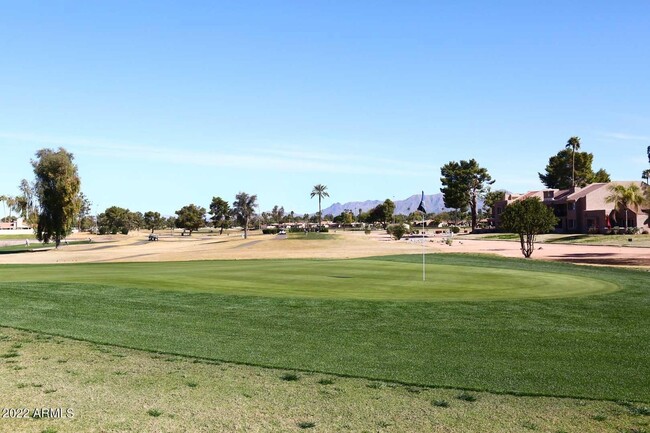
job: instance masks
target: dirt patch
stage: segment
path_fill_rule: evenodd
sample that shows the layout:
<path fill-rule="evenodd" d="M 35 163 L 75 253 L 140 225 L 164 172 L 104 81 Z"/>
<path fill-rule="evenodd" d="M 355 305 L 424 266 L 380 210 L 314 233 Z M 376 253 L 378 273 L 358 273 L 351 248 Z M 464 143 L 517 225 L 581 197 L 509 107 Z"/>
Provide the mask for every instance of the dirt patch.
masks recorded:
<path fill-rule="evenodd" d="M 165 236 L 158 242 L 146 242 L 147 233 L 135 234 L 127 236 L 96 237 L 91 244 L 70 245 L 38 254 L 13 254 L 0 256 L 0 263 L 73 263 L 98 262 L 159 261 L 307 258 L 321 258 L 336 259 L 398 254 L 420 254 L 424 248 L 425 253 L 483 253 L 518 258 L 522 257 L 518 242 L 498 240 L 478 240 L 456 235 L 451 245 L 445 243 L 446 238 L 440 235 L 430 236 L 423 242 L 421 238 L 396 241 L 383 232 L 374 232 L 368 236 L 361 232 L 348 232 L 338 231 L 336 238 L 329 241 L 302 239 L 285 239 L 281 242 L 276 242 L 277 236 L 252 233 L 246 241 L 239 236 L 218 235 L 206 237 Z M 532 259 L 568 262 L 579 264 L 641 267 L 650 269 L 650 248 L 537 243 Z M 88 239 L 87 235 L 78 238 Z"/>

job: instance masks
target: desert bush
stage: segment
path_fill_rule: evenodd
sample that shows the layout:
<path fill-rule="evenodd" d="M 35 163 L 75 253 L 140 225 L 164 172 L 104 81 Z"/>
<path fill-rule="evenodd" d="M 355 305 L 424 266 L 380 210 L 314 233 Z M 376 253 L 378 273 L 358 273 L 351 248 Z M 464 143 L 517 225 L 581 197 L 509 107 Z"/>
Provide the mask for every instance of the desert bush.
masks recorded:
<path fill-rule="evenodd" d="M 402 224 L 392 224 L 394 225 L 389 225 L 387 228 L 387 233 L 393 236 L 396 240 L 400 240 L 407 232 L 407 228 Z"/>
<path fill-rule="evenodd" d="M 456 226 L 452 226 L 450 229 L 452 233 L 457 234 L 460 232 L 460 228 Z"/>

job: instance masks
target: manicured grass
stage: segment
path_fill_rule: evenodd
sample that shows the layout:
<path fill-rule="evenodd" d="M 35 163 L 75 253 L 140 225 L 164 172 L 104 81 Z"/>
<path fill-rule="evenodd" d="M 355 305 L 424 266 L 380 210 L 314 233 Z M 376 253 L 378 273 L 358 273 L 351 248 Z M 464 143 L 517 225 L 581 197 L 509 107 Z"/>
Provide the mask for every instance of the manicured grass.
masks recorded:
<path fill-rule="evenodd" d="M 566 243 L 571 244 L 594 245 L 628 246 L 639 247 L 650 247 L 650 235 L 645 235 L 641 234 L 637 235 L 604 235 L 598 234 L 594 235 L 586 234 L 580 234 L 576 235 L 568 235 L 553 237 L 549 237 L 544 241 L 547 243 Z"/>
<path fill-rule="evenodd" d="M 81 339 L 155 351 L 250 364 L 393 381 L 417 385 L 524 394 L 566 396 L 600 399 L 650 401 L 650 296 L 647 272 L 589 268 L 554 263 L 460 255 L 429 255 L 429 284 L 419 281 L 419 255 L 344 261 L 297 260 L 44 266 L 0 266 L 1 325 L 46 332 Z M 455 292 L 436 297 L 438 278 L 457 285 Z M 505 284 L 514 279 L 508 294 L 485 296 L 491 287 Z M 573 284 L 591 289 L 567 294 Z M 542 281 L 536 288 L 530 281 Z M 571 282 L 560 287 L 564 278 Z"/>
<path fill-rule="evenodd" d="M 287 232 L 287 238 L 293 240 L 334 240 L 338 238 L 335 234 L 329 233 L 311 232 L 305 233 Z"/>
<path fill-rule="evenodd" d="M 495 240 L 519 240 L 519 236 L 518 234 L 510 233 L 500 233 L 502 234 L 487 235 L 483 236 L 482 239 Z"/>
<path fill-rule="evenodd" d="M 33 241 L 29 246 L 22 244 L 18 245 L 4 246 L 0 247 L 0 254 L 11 254 L 27 252 L 35 251 L 54 248 L 55 244 L 52 242 L 48 244 L 44 244 L 39 241 Z M 88 244 L 88 241 L 69 241 L 67 245 L 63 242 L 60 247 L 64 247 L 68 245 L 83 244 Z"/>
<path fill-rule="evenodd" d="M 335 299 L 432 301 L 437 300 L 473 300 L 531 298 L 555 298 L 608 293 L 620 289 L 617 284 L 584 275 L 515 269 L 503 267 L 492 268 L 486 265 L 468 266 L 447 261 L 443 263 L 437 256 L 430 256 L 427 272 L 430 278 L 422 282 L 422 264 L 386 259 L 317 260 L 260 260 L 145 263 L 105 263 L 54 265 L 16 265 L 0 267 L 0 280 L 20 282 L 48 282 L 108 285 L 121 288 L 134 288 L 217 294 Z"/>
<path fill-rule="evenodd" d="M 31 234 L 12 234 L 0 233 L 0 244 L 2 241 L 9 240 L 23 240 L 28 239 L 31 241 L 36 240 L 36 239 L 35 235 Z"/>
<path fill-rule="evenodd" d="M 16 245 L 4 246 L 0 247 L 0 254 L 11 254 L 27 252 L 33 251 L 40 250 L 53 247 L 53 245 L 44 245 L 40 243 L 35 243 L 28 246 L 24 245 L 25 244 L 20 245 Z"/>
<path fill-rule="evenodd" d="M 334 377 L 311 373 L 299 373 L 300 380 L 288 381 L 281 379 L 288 371 L 213 362 L 88 343 L 0 327 L 0 354 L 19 342 L 22 346 L 22 356 L 14 363 L 0 363 L 0 400 L 5 408 L 20 408 L 63 407 L 66 415 L 61 418 L 21 419 L 3 418 L 0 422 L 0 432 L 39 432 L 45 429 L 62 432 L 228 432 L 273 433 L 312 431 L 321 433 L 338 432 L 390 432 L 409 433 L 436 432 L 455 433 L 524 432 L 534 425 L 539 432 L 619 433 L 644 430 L 650 420 L 646 404 L 503 395 L 472 391 L 475 401 L 460 399 L 461 390 L 415 387 L 356 378 Z M 316 425 L 313 429 L 301 430 L 300 423 Z"/>

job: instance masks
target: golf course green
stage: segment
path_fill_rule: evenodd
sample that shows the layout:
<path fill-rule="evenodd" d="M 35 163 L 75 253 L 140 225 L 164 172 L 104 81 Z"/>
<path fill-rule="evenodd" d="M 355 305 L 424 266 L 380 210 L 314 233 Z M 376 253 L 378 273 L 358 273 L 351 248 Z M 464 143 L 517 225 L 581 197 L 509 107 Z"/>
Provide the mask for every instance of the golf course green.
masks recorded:
<path fill-rule="evenodd" d="M 440 300 L 483 300 L 568 297 L 608 293 L 620 289 L 614 283 L 595 278 L 550 272 L 435 263 L 427 264 L 428 279 L 423 282 L 422 263 L 409 263 L 379 259 L 351 259 L 347 260 L 260 260 L 82 264 L 52 265 L 17 265 L 0 269 L 3 282 L 49 282 L 110 285 L 114 287 L 213 293 L 218 294 L 335 299 L 435 301 Z"/>
<path fill-rule="evenodd" d="M 644 272 L 480 256 L 438 254 L 427 256 L 427 282 L 422 282 L 421 255 L 347 260 L 267 260 L 51 265 L 0 265 L 0 325 L 125 347 L 240 363 L 379 379 L 424 386 L 449 387 L 519 394 L 565 396 L 596 399 L 650 401 L 650 328 L 648 274 Z"/>

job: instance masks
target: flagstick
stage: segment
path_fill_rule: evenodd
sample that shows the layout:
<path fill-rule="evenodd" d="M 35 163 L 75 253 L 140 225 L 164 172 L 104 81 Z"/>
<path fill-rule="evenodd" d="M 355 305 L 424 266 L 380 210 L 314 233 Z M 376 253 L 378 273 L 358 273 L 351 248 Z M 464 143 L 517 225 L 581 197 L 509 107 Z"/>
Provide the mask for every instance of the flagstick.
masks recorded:
<path fill-rule="evenodd" d="M 427 280 L 426 279 L 425 257 L 425 248 L 424 241 L 425 243 L 424 234 L 425 221 L 424 219 L 425 215 L 423 211 L 422 216 L 423 220 L 422 233 L 422 249 L 423 269 L 422 267 L 423 273 L 423 281 Z"/>

